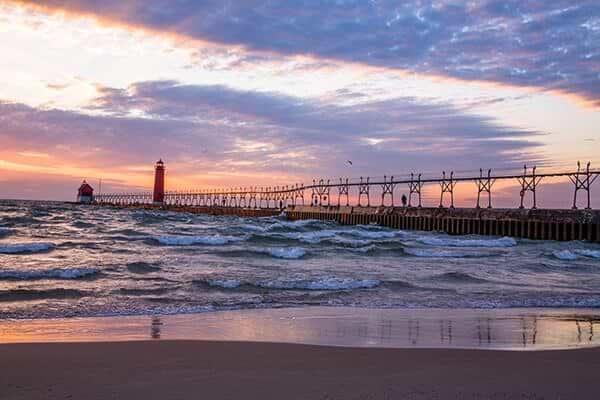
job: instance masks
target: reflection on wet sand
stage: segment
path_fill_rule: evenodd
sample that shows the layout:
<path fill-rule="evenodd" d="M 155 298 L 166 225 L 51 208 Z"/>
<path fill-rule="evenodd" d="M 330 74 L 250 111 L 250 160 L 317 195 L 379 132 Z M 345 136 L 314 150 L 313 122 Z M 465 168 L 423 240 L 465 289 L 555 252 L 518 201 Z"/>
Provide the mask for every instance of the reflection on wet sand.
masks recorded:
<path fill-rule="evenodd" d="M 532 349 L 536 350 L 598 346 L 600 341 L 594 334 L 594 326 L 600 322 L 600 310 L 561 310 L 527 309 L 489 310 L 415 310 L 315 307 L 311 308 L 231 311 L 201 314 L 143 317 L 118 317 L 0 322 L 0 342 L 92 341 L 153 340 L 213 340 L 279 342 L 356 347 L 434 347 L 441 348 Z"/>

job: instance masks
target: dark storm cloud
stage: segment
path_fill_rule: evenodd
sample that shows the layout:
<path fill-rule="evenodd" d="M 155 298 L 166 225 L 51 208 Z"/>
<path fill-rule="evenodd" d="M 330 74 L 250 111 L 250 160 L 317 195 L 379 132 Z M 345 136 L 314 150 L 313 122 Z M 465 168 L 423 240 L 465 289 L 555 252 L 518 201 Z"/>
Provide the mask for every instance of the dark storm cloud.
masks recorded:
<path fill-rule="evenodd" d="M 122 22 L 191 36 L 225 44 L 242 45 L 250 49 L 272 51 L 284 54 L 307 54 L 386 67 L 409 69 L 414 71 L 437 74 L 469 80 L 486 80 L 515 85 L 535 86 L 545 90 L 559 90 L 582 96 L 600 105 L 600 3 L 596 0 L 492 0 L 473 2 L 447 0 L 431 2 L 416 0 L 401 2 L 394 0 L 312 0 L 277 2 L 264 0 L 227 1 L 157 0 L 106 0 L 101 2 L 90 0 L 50 0 L 43 3 L 47 6 L 95 14 Z"/>

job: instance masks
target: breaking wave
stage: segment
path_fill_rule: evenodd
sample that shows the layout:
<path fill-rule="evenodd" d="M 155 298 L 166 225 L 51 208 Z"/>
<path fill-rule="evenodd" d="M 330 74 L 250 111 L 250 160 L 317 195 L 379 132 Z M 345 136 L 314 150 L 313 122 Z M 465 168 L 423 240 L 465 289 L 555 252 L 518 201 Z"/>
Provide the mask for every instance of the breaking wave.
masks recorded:
<path fill-rule="evenodd" d="M 582 256 L 587 258 L 591 258 L 600 259 L 600 251 L 595 250 L 583 249 L 570 250 L 564 249 L 566 250 L 557 250 L 552 252 L 552 254 L 555 258 L 566 261 L 573 261 L 578 259 L 578 256 Z"/>
<path fill-rule="evenodd" d="M 20 254 L 37 253 L 50 251 L 54 249 L 55 245 L 52 243 L 26 243 L 22 244 L 8 244 L 0 245 L 0 254 Z"/>
<path fill-rule="evenodd" d="M 576 250 L 575 252 L 580 255 L 587 257 L 596 258 L 600 258 L 600 250 L 594 250 L 582 249 L 580 250 Z"/>
<path fill-rule="evenodd" d="M 335 237 L 337 233 L 336 231 L 326 230 L 320 230 L 322 231 L 306 232 L 298 232 L 276 233 L 265 235 L 268 237 L 282 237 L 288 239 L 297 240 L 305 243 L 312 244 L 318 244 L 324 239 Z"/>
<path fill-rule="evenodd" d="M 94 268 L 73 268 L 69 269 L 56 269 L 33 271 L 27 271 L 5 270 L 0 271 L 0 280 L 30 280 L 53 279 L 67 280 L 88 277 L 98 274 L 100 271 Z"/>
<path fill-rule="evenodd" d="M 217 287 L 225 289 L 236 289 L 244 286 L 261 289 L 280 290 L 302 290 L 317 291 L 340 290 L 367 289 L 375 288 L 383 283 L 379 280 L 373 279 L 360 279 L 344 278 L 326 277 L 326 278 L 302 280 L 289 280 L 281 279 L 261 281 L 251 283 L 233 279 L 209 279 L 204 282 L 212 287 Z"/>
<path fill-rule="evenodd" d="M 449 257 L 461 258 L 468 257 L 477 257 L 482 255 L 480 254 L 475 254 L 471 253 L 452 250 L 440 250 L 436 249 L 416 248 L 407 247 L 403 249 L 406 254 L 417 257 L 429 257 L 433 258 L 438 257 L 442 258 Z"/>
<path fill-rule="evenodd" d="M 243 241 L 243 238 L 214 234 L 216 235 L 195 236 L 169 235 L 153 236 L 153 239 L 162 245 L 173 246 L 209 245 L 224 245 L 229 243 Z"/>
<path fill-rule="evenodd" d="M 558 259 L 568 261 L 572 261 L 577 259 L 577 255 L 573 252 L 569 250 L 557 250 L 552 252 L 553 256 Z"/>
<path fill-rule="evenodd" d="M 255 236 L 276 239 L 285 239 L 294 240 L 309 244 L 318 244 L 322 242 L 329 242 L 336 244 L 348 245 L 352 247 L 358 247 L 370 244 L 374 241 L 385 241 L 396 237 L 401 233 L 386 231 L 372 231 L 360 229 L 344 230 L 323 230 L 303 232 L 275 232 L 261 231 L 254 234 Z"/>
<path fill-rule="evenodd" d="M 307 252 L 304 248 L 298 247 L 287 247 L 283 248 L 274 248 L 256 249 L 255 251 L 259 253 L 263 253 L 268 254 L 275 258 L 288 259 L 299 259 L 305 256 Z"/>
<path fill-rule="evenodd" d="M 416 240 L 423 244 L 433 246 L 458 247 L 512 247 L 517 245 L 516 240 L 510 237 L 504 237 L 497 239 L 463 239 L 445 238 L 425 237 L 421 237 Z"/>

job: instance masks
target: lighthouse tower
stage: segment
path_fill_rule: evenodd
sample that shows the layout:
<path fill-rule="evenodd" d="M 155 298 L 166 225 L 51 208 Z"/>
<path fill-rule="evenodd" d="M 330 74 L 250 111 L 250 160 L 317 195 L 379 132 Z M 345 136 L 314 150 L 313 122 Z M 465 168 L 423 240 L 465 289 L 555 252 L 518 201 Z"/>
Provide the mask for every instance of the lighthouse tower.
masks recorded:
<path fill-rule="evenodd" d="M 161 158 L 155 165 L 155 176 L 154 185 L 153 200 L 154 204 L 161 205 L 164 203 L 165 185 L 165 168 L 164 163 Z"/>

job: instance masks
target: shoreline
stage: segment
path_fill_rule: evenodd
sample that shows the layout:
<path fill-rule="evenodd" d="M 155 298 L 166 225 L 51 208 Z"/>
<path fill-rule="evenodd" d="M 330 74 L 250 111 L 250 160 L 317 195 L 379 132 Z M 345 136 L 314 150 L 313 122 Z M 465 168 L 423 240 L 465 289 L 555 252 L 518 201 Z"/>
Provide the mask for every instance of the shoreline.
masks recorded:
<path fill-rule="evenodd" d="M 594 398 L 600 389 L 597 373 L 600 367 L 600 348 L 588 349 L 529 352 L 440 349 L 401 349 L 345 348 L 291 344 L 184 341 L 141 341 L 137 342 L 93 343 L 0 344 L 0 398 L 8 400 L 81 398 L 90 399 L 122 398 L 133 399 L 183 399 L 190 398 L 229 399 L 410 399 L 549 398 Z"/>
<path fill-rule="evenodd" d="M 546 309 L 532 308 L 510 309 L 398 309 L 313 306 L 309 307 L 218 311 L 194 314 L 154 315 L 17 320 L 0 320 L 0 344 L 17 343 L 104 342 L 173 341 L 214 341 L 316 345 L 328 347 L 369 348 L 462 349 L 497 350 L 556 350 L 600 347 L 600 335 L 596 335 L 600 324 L 600 309 Z"/>

